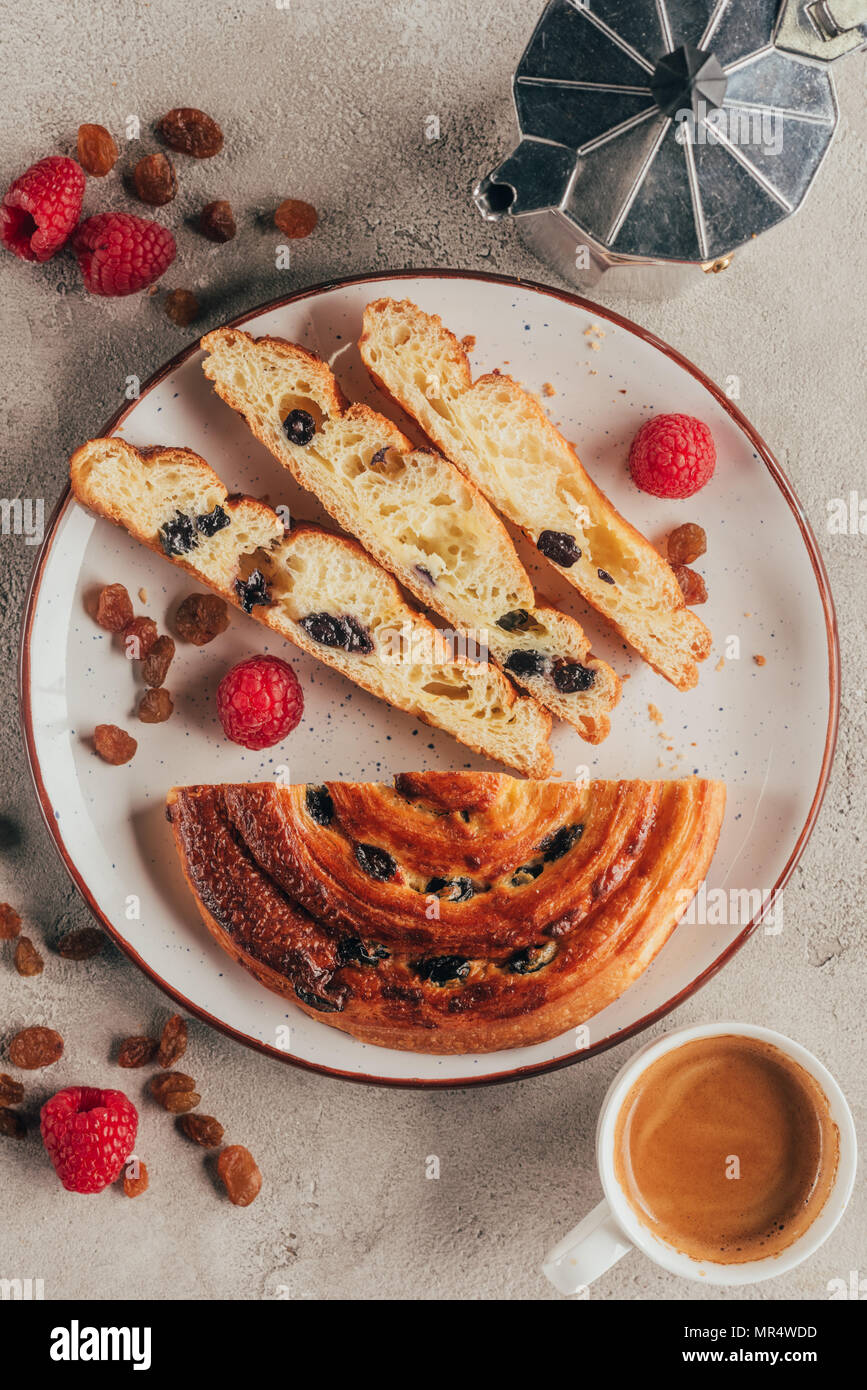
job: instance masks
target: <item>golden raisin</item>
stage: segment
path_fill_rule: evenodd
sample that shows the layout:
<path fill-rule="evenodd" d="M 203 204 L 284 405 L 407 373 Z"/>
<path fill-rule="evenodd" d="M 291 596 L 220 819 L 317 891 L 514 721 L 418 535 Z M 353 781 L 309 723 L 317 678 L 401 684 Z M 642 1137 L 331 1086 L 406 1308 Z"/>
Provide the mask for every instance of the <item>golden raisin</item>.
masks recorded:
<path fill-rule="evenodd" d="M 227 629 L 229 621 L 226 602 L 214 595 L 193 593 L 182 601 L 175 616 L 175 629 L 180 638 L 197 646 L 204 646 Z"/>
<path fill-rule="evenodd" d="M 290 198 L 285 200 L 279 205 L 274 214 L 275 225 L 288 239 L 302 239 L 311 234 L 318 222 L 317 210 L 310 204 L 304 201 Z"/>
<path fill-rule="evenodd" d="M 22 1084 L 7 1074 L 0 1072 L 0 1104 L 6 1106 L 20 1104 L 24 1096 L 24 1088 Z"/>
<path fill-rule="evenodd" d="M 707 547 L 705 530 L 700 526 L 692 523 L 685 523 L 678 527 L 669 535 L 667 545 L 668 560 L 673 564 L 683 564 L 690 565 L 704 553 Z"/>
<path fill-rule="evenodd" d="M 194 1109 L 201 1102 L 201 1095 L 194 1091 L 171 1091 L 160 1101 L 169 1113 L 178 1114 Z"/>
<path fill-rule="evenodd" d="M 19 1031 L 12 1039 L 8 1048 L 9 1059 L 15 1067 L 27 1070 L 39 1069 L 56 1063 L 63 1054 L 64 1045 L 61 1035 L 48 1027 L 35 1026 Z"/>
<path fill-rule="evenodd" d="M 130 597 L 124 585 L 117 583 L 103 587 L 99 594 L 96 613 L 96 622 L 107 631 L 117 632 L 122 631 L 133 619 L 133 609 Z"/>
<path fill-rule="evenodd" d="M 31 940 L 25 936 L 20 936 L 17 942 L 14 957 L 15 968 L 20 976 L 31 977 L 42 973 L 44 966 L 44 961 L 42 956 Z"/>
<path fill-rule="evenodd" d="M 230 203 L 225 200 L 216 200 L 206 205 L 199 215 L 197 226 L 200 233 L 213 242 L 218 243 L 225 243 L 234 238 L 236 234 L 236 225 L 233 212 Z"/>
<path fill-rule="evenodd" d="M 158 629 L 153 619 L 139 615 L 126 624 L 123 630 L 123 643 L 126 656 L 131 660 L 145 660 L 158 638 Z"/>
<path fill-rule="evenodd" d="M 164 682 L 170 665 L 175 655 L 175 644 L 173 639 L 166 635 L 159 636 L 145 658 L 142 667 L 142 678 L 148 687 L 160 687 Z"/>
<path fill-rule="evenodd" d="M 706 602 L 708 595 L 704 579 L 699 573 L 682 564 L 673 564 L 672 568 L 682 592 L 685 604 L 694 606 Z"/>
<path fill-rule="evenodd" d="M 135 166 L 132 177 L 136 194 L 141 201 L 151 206 L 162 206 L 173 200 L 178 190 L 178 183 L 173 164 L 166 154 L 158 152 L 143 156 Z"/>
<path fill-rule="evenodd" d="M 176 1013 L 168 1019 L 162 1031 L 157 1059 L 160 1067 L 169 1068 L 184 1055 L 187 1045 L 188 1032 L 186 1022 Z"/>
<path fill-rule="evenodd" d="M 147 1191 L 149 1184 L 149 1175 L 148 1170 L 144 1162 L 133 1157 L 128 1159 L 124 1169 L 123 1186 L 124 1193 L 127 1197 L 134 1198 Z"/>
<path fill-rule="evenodd" d="M 249 1150 L 241 1145 L 232 1145 L 224 1149 L 220 1154 L 217 1165 L 217 1171 L 224 1184 L 230 1201 L 235 1205 L 246 1207 L 253 1201 L 260 1191 L 262 1183 L 262 1176 Z"/>
<path fill-rule="evenodd" d="M 199 1104 L 201 1097 L 195 1090 L 195 1083 L 190 1076 L 177 1072 L 165 1072 L 152 1077 L 150 1083 L 150 1089 L 154 1098 L 170 1113 L 184 1113 L 193 1109 Z"/>
<path fill-rule="evenodd" d="M 83 124 L 78 128 L 77 143 L 78 161 L 86 173 L 94 177 L 103 177 L 109 173 L 119 157 L 119 150 L 116 142 L 110 133 L 104 126 L 97 124 Z"/>
<path fill-rule="evenodd" d="M 0 908 L 0 939 L 13 939 L 19 935 L 21 927 L 21 917 L 8 903 L 1 903 Z"/>
<path fill-rule="evenodd" d="M 66 932 L 57 943 L 57 950 L 61 957 L 74 961 L 84 961 L 92 958 L 100 953 L 105 943 L 105 937 L 101 931 L 93 927 L 87 927 Z"/>
<path fill-rule="evenodd" d="M 165 722 L 171 716 L 174 707 L 171 695 L 163 688 L 147 689 L 143 695 L 138 708 L 138 717 L 141 722 L 150 723 L 158 723 Z"/>
<path fill-rule="evenodd" d="M 190 1113 L 183 1116 L 180 1122 L 181 1127 L 186 1135 L 197 1144 L 205 1148 L 216 1148 L 222 1143 L 224 1135 L 224 1127 L 212 1116 Z"/>
<path fill-rule="evenodd" d="M 102 759 L 112 765 L 121 765 L 130 761 L 137 750 L 137 741 L 116 725 L 101 724 L 96 726 L 93 737 L 95 750 Z"/>
<path fill-rule="evenodd" d="M 223 144 L 223 133 L 215 120 L 199 109 L 182 107 L 171 109 L 157 124 L 157 130 L 164 142 L 172 149 L 199 159 L 212 157 L 221 151 Z"/>
<path fill-rule="evenodd" d="M 199 301 L 193 293 L 184 289 L 175 289 L 168 292 L 165 302 L 165 311 L 170 320 L 179 326 L 187 326 L 199 316 L 200 310 Z"/>
<path fill-rule="evenodd" d="M 20 1140 L 26 1138 L 26 1125 L 22 1116 L 14 1110 L 0 1106 L 0 1135 Z"/>
<path fill-rule="evenodd" d="M 190 1075 L 179 1072 L 171 1071 L 154 1075 L 151 1079 L 149 1084 L 152 1095 L 159 1100 L 165 1095 L 173 1091 L 184 1090 L 195 1090 L 195 1081 Z"/>
<path fill-rule="evenodd" d="M 120 1067 L 128 1069 L 139 1068 L 144 1066 L 151 1062 L 156 1054 L 158 1046 L 157 1040 L 147 1036 L 139 1035 L 127 1038 L 122 1043 L 118 1054 L 117 1063 Z"/>

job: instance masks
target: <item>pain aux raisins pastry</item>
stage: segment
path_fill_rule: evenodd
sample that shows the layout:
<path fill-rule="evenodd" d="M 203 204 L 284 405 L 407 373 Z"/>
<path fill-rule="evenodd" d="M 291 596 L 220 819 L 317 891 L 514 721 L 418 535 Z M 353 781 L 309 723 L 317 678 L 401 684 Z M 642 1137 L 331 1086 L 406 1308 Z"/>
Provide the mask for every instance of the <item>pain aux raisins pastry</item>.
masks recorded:
<path fill-rule="evenodd" d="M 481 638 L 494 661 L 551 712 L 571 724 L 588 743 L 600 743 L 610 731 L 609 713 L 620 697 L 620 681 L 609 665 L 590 655 L 588 641 L 578 621 L 539 601 L 507 531 L 477 486 L 441 454 L 415 449 L 393 422 L 365 405 L 347 403 L 328 365 L 306 349 L 274 337 L 255 339 L 239 329 L 223 328 L 206 335 L 201 344 L 207 354 L 202 367 L 221 398 L 242 415 L 256 436 L 301 485 L 314 493 L 332 516 L 420 601 L 459 631 Z"/>
<path fill-rule="evenodd" d="M 572 446 L 556 430 L 537 401 L 506 375 L 492 372 L 473 381 L 469 362 L 460 342 L 435 315 L 429 315 L 408 300 L 379 299 L 366 307 L 360 353 L 375 383 L 415 419 L 428 438 L 470 478 L 500 512 L 523 530 L 538 551 L 600 612 L 653 668 L 682 691 L 694 687 L 698 679 L 698 665 L 711 651 L 711 634 L 698 617 L 686 607 L 676 575 L 651 544 L 621 516 L 585 471 Z"/>
<path fill-rule="evenodd" d="M 302 1011 L 369 1044 L 426 1053 L 475 1053 L 536 1044 L 577 1026 L 610 1004 L 639 977 L 665 943 L 709 868 L 723 819 L 725 787 L 710 780 L 554 782 L 520 781 L 494 773 L 424 772 L 398 775 L 393 785 L 340 782 L 290 787 L 271 783 L 180 787 L 169 792 L 167 810 L 185 876 L 207 928 L 227 953 L 267 987 L 292 1000 Z"/>
<path fill-rule="evenodd" d="M 118 525 L 269 628 L 386 702 L 450 733 L 466 746 L 531 776 L 546 776 L 551 772 L 550 715 L 532 698 L 518 695 L 506 675 L 486 661 L 476 661 L 444 644 L 431 624 L 405 602 L 393 578 L 353 540 L 302 522 L 287 533 L 279 516 L 261 501 L 230 495 L 206 462 L 187 448 L 138 449 L 118 438 L 94 439 L 77 450 L 70 462 L 71 487 L 79 503 Z"/>

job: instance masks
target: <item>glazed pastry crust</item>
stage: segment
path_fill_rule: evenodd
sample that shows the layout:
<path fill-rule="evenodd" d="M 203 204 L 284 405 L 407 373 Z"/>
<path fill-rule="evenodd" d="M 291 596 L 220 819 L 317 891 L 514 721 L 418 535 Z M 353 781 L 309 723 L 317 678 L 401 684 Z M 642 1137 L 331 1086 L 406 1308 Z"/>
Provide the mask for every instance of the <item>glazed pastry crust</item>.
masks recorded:
<path fill-rule="evenodd" d="M 302 486 L 312 491 L 341 526 L 353 534 L 422 604 L 440 614 L 454 628 L 477 637 L 507 674 L 590 743 L 600 743 L 610 731 L 609 713 L 620 697 L 620 681 L 610 666 L 591 655 L 586 636 L 576 620 L 537 600 L 508 532 L 476 485 L 440 454 L 416 449 L 390 420 L 366 406 L 347 403 L 329 366 L 307 349 L 274 337 L 254 339 L 242 330 L 224 327 L 204 336 L 201 345 L 207 354 L 202 368 L 221 398 L 244 418 L 254 434 Z M 291 442 L 282 424 L 292 410 L 303 410 L 315 424 L 315 433 L 306 445 Z M 539 660 L 542 671 L 530 674 L 515 664 L 528 655 Z M 502 616 L 511 622 L 517 613 L 520 625 L 512 631 L 498 622 Z M 577 689 L 562 690 L 571 673 Z"/>
<path fill-rule="evenodd" d="M 650 665 L 682 691 L 694 687 L 698 679 L 698 666 L 711 650 L 711 633 L 685 602 L 673 570 L 645 538 L 625 520 L 586 472 L 572 447 L 553 426 L 539 403 L 508 376 L 495 372 L 472 380 L 469 361 L 459 340 L 443 325 L 439 316 L 426 314 L 412 302 L 380 299 L 366 306 L 359 348 L 375 384 L 415 419 L 426 434 L 536 546 L 545 530 L 569 537 L 581 551 L 578 561 L 553 567 L 605 616 Z"/>
<path fill-rule="evenodd" d="M 312 1016 L 377 1046 L 432 1053 L 476 1053 L 529 1045 L 552 1038 L 592 1018 L 639 978 L 668 938 L 704 877 L 714 853 L 724 812 L 724 785 L 697 777 L 674 781 L 520 782 L 499 773 L 406 773 L 389 784 L 327 783 L 328 824 L 313 818 L 307 787 L 260 784 L 174 788 L 168 796 L 168 813 L 184 873 L 208 930 L 233 959 Z M 430 962 L 446 962 L 441 983 Z M 386 878 L 371 874 L 371 862 L 389 871 Z M 386 856 L 372 861 L 371 848 Z"/>
<path fill-rule="evenodd" d="M 494 666 L 445 650 L 432 625 L 405 602 L 394 580 L 353 540 L 301 522 L 286 535 L 283 523 L 271 508 L 251 497 L 232 497 L 202 458 L 187 449 L 137 449 L 119 438 L 92 440 L 75 452 L 70 463 L 71 486 L 79 503 L 122 527 L 148 547 L 165 556 L 159 530 L 179 513 L 195 518 L 221 507 L 230 522 L 210 537 L 198 532 L 195 546 L 185 554 L 166 557 L 235 606 L 242 607 L 236 585 L 258 570 L 267 583 L 271 602 L 255 605 L 251 616 L 387 703 L 446 731 L 472 749 L 530 776 L 548 776 L 553 761 L 548 742 L 552 719 L 532 698 L 518 696 L 508 679 Z M 349 614 L 363 626 L 371 645 L 371 651 L 349 651 L 313 640 L 301 620 L 324 612 L 339 619 Z"/>

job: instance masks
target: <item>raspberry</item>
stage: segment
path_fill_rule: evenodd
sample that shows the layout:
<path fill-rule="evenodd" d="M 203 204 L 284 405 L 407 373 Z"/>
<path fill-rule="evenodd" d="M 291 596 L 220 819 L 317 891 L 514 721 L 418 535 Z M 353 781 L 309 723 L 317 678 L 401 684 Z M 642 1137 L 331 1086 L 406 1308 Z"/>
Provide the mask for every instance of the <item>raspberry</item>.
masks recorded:
<path fill-rule="evenodd" d="M 134 1146 L 139 1118 L 135 1107 L 122 1091 L 83 1087 L 71 1087 L 59 1092 L 41 1108 L 41 1131 L 44 1145 L 66 1190 L 90 1194 L 99 1192 L 116 1180 Z"/>
<path fill-rule="evenodd" d="M 76 226 L 80 215 L 85 185 L 85 173 L 75 160 L 64 156 L 49 156 L 31 167 L 11 184 L 0 206 L 0 241 L 23 260 L 44 262 L 51 258 L 65 243 Z"/>
<path fill-rule="evenodd" d="M 176 246 L 172 232 L 159 224 L 127 213 L 109 212 L 89 217 L 78 228 L 72 242 L 88 291 L 101 296 L 122 296 L 134 293 L 150 285 L 162 275 L 175 258 Z"/>
<path fill-rule="evenodd" d="M 629 456 L 629 467 L 634 481 L 639 488 L 658 497 L 683 499 L 691 496 L 707 484 L 713 474 L 716 460 L 715 445 L 708 426 L 696 418 L 681 414 L 665 414 L 654 417 L 641 426 L 632 443 Z"/>
<path fill-rule="evenodd" d="M 229 739 L 250 749 L 257 750 L 269 747 L 280 741 L 298 725 L 303 711 L 303 695 L 297 678 L 288 663 L 274 657 L 264 656 L 247 659 L 235 666 L 224 676 L 217 690 L 217 709 L 224 731 Z"/>

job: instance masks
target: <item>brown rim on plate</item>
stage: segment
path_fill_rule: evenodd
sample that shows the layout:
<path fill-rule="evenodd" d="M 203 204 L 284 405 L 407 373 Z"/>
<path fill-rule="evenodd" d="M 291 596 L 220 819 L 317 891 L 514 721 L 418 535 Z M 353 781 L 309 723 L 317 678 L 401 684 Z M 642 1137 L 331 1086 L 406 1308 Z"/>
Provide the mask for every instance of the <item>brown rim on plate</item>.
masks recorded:
<path fill-rule="evenodd" d="M 413 279 L 464 279 L 494 283 L 544 294 L 608 320 L 658 349 L 701 383 L 746 435 L 773 478 L 795 518 L 812 565 L 823 607 L 828 645 L 829 708 L 824 750 L 817 787 L 802 829 L 766 903 L 718 957 L 686 987 L 633 1024 L 585 1048 L 559 1058 L 486 1075 L 471 1075 L 461 1079 L 387 1078 L 340 1070 L 293 1056 L 233 1028 L 189 1000 L 160 977 L 113 927 L 99 908 L 66 848 L 45 788 L 36 751 L 30 702 L 30 643 L 43 572 L 60 519 L 72 501 L 68 484 L 54 509 L 30 579 L 24 607 L 19 650 L 19 700 L 25 750 L 45 826 L 67 870 L 100 925 L 120 949 L 170 998 L 196 1017 L 230 1037 L 262 1053 L 306 1070 L 361 1083 L 403 1088 L 456 1088 L 512 1081 L 562 1068 L 612 1048 L 663 1018 L 707 983 L 735 954 L 759 926 L 773 897 L 783 889 L 801 856 L 814 827 L 825 794 L 836 747 L 840 697 L 840 657 L 836 616 L 827 573 L 816 541 L 800 503 L 777 460 L 744 415 L 700 369 L 656 335 L 619 314 L 573 293 L 520 278 L 466 270 L 408 269 L 345 277 L 323 282 L 253 308 L 223 325 L 236 328 L 265 313 L 349 285 Z M 151 375 L 136 398 L 117 411 L 99 432 L 99 437 L 111 435 L 146 394 L 200 349 L 198 338 Z"/>

